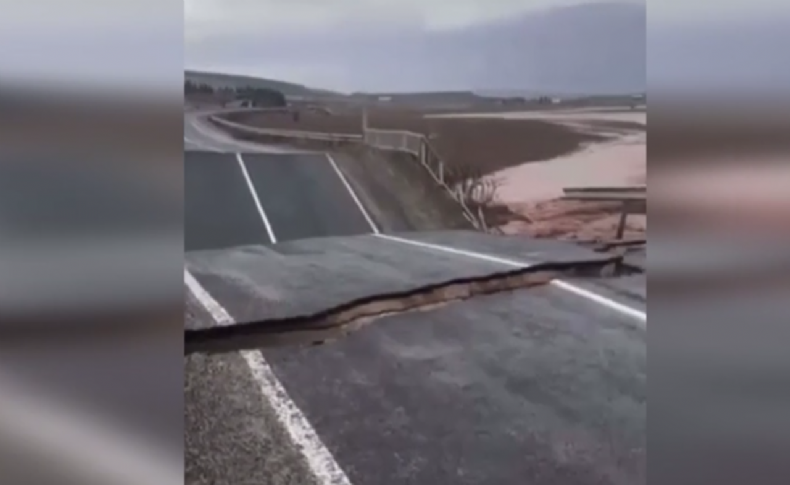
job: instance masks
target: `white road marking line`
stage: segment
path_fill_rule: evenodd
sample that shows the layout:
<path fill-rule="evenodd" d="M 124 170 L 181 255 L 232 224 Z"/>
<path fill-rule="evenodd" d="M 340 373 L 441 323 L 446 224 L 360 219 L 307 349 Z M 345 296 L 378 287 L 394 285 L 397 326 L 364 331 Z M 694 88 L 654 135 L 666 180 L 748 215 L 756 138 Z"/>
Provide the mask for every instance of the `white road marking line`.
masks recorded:
<path fill-rule="evenodd" d="M 633 308 L 606 297 L 567 282 L 560 280 L 552 280 L 551 285 L 561 288 L 567 291 L 605 306 L 634 318 L 646 324 L 646 313 Z"/>
<path fill-rule="evenodd" d="M 242 351 L 240 353 L 251 370 L 254 378 L 259 385 L 261 392 L 275 413 L 280 423 L 286 430 L 297 449 L 303 454 L 310 469 L 321 485 L 352 485 L 349 479 L 299 408 L 291 399 L 286 391 L 263 356 L 260 351 Z M 214 319 L 218 325 L 227 325 L 235 323 L 228 313 L 199 283 L 185 267 L 184 277 L 187 287 Z"/>
<path fill-rule="evenodd" d="M 324 153 L 343 184 L 358 207 L 364 217 L 370 226 L 373 233 L 376 234 L 380 234 L 379 230 L 355 192 L 336 163 L 332 156 L 327 153 Z"/>
<path fill-rule="evenodd" d="M 259 214 L 266 228 L 269 237 L 272 243 L 276 243 L 277 241 L 267 217 L 263 209 L 252 181 L 248 173 L 243 159 L 241 153 L 237 153 L 236 157 L 253 199 Z"/>
<path fill-rule="evenodd" d="M 529 263 L 471 251 L 465 250 L 407 239 L 387 234 L 377 234 L 378 237 L 415 246 L 439 251 L 495 263 L 520 268 L 525 268 L 533 265 L 535 263 Z"/>
<path fill-rule="evenodd" d="M 531 263 L 498 257 L 481 253 L 407 239 L 385 234 L 375 234 L 380 238 L 437 251 L 468 257 L 474 259 L 482 260 L 519 268 L 525 268 L 535 264 Z M 550 284 L 554 286 L 575 294 L 606 307 L 646 323 L 646 312 L 640 311 L 603 296 L 564 281 L 558 280 L 552 280 Z"/>

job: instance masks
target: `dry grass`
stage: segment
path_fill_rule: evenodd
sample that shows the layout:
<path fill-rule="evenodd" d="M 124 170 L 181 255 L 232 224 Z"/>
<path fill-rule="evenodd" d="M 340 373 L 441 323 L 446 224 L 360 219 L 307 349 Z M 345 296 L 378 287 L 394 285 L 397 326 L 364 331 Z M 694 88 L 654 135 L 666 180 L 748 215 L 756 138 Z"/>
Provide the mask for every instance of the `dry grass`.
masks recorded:
<path fill-rule="evenodd" d="M 587 241 L 609 241 L 614 239 L 621 211 L 620 203 L 574 201 L 555 199 L 513 207 L 522 216 L 521 220 L 513 219 L 503 225 L 503 231 L 507 234 L 525 234 L 535 237 Z M 635 239 L 644 238 L 646 234 L 646 216 L 635 214 L 627 216 L 624 239 Z"/>

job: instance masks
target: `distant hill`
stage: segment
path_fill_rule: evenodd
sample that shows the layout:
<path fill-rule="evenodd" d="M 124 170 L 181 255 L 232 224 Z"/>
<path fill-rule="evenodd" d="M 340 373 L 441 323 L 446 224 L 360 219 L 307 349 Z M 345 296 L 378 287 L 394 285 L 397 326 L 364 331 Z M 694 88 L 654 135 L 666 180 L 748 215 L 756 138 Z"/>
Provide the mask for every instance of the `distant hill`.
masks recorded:
<path fill-rule="evenodd" d="M 321 97 L 330 97 L 344 96 L 340 93 L 319 89 L 314 89 L 300 84 L 243 75 L 204 72 L 189 70 L 185 70 L 185 79 L 198 84 L 207 84 L 215 88 L 230 87 L 235 88 L 246 87 L 274 89 L 289 97 L 306 97 L 310 98 Z"/>

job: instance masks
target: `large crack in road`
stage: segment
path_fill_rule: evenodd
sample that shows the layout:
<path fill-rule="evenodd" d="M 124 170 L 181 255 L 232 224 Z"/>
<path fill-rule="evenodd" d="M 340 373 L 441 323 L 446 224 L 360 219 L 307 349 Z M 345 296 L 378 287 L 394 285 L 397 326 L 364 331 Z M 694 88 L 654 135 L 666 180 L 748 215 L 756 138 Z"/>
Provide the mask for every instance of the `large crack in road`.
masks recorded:
<path fill-rule="evenodd" d="M 396 314 L 428 310 L 441 306 L 475 297 L 545 285 L 555 279 L 565 277 L 598 278 L 615 275 L 616 269 L 622 262 L 622 256 L 614 256 L 610 258 L 595 261 L 553 262 L 539 264 L 504 272 L 498 272 L 480 276 L 455 279 L 429 285 L 420 286 L 406 291 L 384 293 L 356 299 L 313 314 L 283 318 L 269 319 L 185 331 L 185 353 L 190 354 L 198 352 L 211 353 L 227 352 L 276 346 L 306 344 L 319 344 L 340 338 L 379 319 Z"/>

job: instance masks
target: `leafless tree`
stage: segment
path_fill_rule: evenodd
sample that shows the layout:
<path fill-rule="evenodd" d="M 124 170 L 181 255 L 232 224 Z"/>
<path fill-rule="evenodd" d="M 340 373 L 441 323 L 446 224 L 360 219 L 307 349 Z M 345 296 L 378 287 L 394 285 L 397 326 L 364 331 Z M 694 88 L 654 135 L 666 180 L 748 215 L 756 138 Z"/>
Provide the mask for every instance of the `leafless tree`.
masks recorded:
<path fill-rule="evenodd" d="M 496 199 L 496 194 L 501 185 L 501 179 L 497 177 L 486 175 L 481 168 L 470 164 L 465 164 L 461 165 L 450 165 L 446 170 L 445 177 L 446 183 L 458 193 L 465 204 L 471 209 L 476 209 L 479 207 L 486 207 L 495 203 Z"/>

